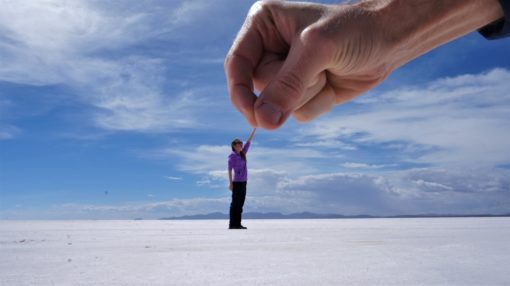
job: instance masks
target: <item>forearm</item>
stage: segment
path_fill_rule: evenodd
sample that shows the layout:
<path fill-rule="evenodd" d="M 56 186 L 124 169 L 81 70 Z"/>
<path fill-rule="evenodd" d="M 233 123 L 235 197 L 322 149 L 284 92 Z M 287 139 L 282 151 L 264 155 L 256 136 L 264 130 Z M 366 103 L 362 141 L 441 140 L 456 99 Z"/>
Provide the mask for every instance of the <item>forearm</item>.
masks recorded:
<path fill-rule="evenodd" d="M 257 128 L 254 128 L 249 137 L 247 141 L 247 142 L 251 142 L 252 139 L 255 133 L 256 129 Z"/>
<path fill-rule="evenodd" d="M 478 29 L 503 17 L 503 10 L 497 0 L 384 0 L 380 1 L 367 1 L 359 4 L 374 13 L 382 30 L 387 50 L 386 57 L 389 61 L 386 66 L 391 70 L 396 68 L 445 43 Z"/>
<path fill-rule="evenodd" d="M 232 177 L 231 170 L 228 170 L 229 184 L 233 183 L 232 182 Z"/>

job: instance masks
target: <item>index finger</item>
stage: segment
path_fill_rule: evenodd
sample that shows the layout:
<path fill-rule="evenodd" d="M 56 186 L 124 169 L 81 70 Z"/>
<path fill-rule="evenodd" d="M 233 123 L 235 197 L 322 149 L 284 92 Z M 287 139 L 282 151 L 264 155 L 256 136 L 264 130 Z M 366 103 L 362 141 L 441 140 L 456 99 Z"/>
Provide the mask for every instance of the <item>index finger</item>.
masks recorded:
<path fill-rule="evenodd" d="M 253 76 L 255 70 L 263 54 L 263 42 L 255 22 L 256 16 L 260 9 L 256 3 L 251 9 L 233 44 L 226 57 L 224 66 L 226 75 L 230 100 L 237 110 L 243 114 L 252 126 L 257 126 L 254 114 L 254 104 L 258 96 L 254 95 Z"/>

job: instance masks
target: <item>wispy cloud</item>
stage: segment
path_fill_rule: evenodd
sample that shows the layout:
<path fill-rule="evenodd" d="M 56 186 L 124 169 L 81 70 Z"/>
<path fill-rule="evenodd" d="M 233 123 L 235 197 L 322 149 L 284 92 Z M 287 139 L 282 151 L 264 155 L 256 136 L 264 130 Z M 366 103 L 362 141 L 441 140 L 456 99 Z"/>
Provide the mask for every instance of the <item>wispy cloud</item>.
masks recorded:
<path fill-rule="evenodd" d="M 386 167 L 389 165 L 383 165 L 371 164 L 352 162 L 347 162 L 342 164 L 343 167 L 351 169 L 377 169 Z"/>
<path fill-rule="evenodd" d="M 302 128 L 301 134 L 310 140 L 347 140 L 356 146 L 360 144 L 396 145 L 407 146 L 420 146 L 425 152 L 414 158 L 408 158 L 421 162 L 439 165 L 460 165 L 467 164 L 493 166 L 510 161 L 510 151 L 508 153 L 510 117 L 508 111 L 510 107 L 510 71 L 503 69 L 495 69 L 485 73 L 440 79 L 423 86 L 412 86 L 360 98 L 351 106 L 349 111 L 344 109 Z"/>
<path fill-rule="evenodd" d="M 510 170 L 492 169 L 432 169 L 428 168 L 389 172 L 384 174 L 330 173 L 292 177 L 286 172 L 269 169 L 251 171 L 245 211 L 278 212 L 288 213 L 307 211 L 319 213 L 334 213 L 350 215 L 364 214 L 379 215 L 420 214 L 482 214 L 486 213 L 501 214 L 510 212 Z M 224 195 L 218 198 L 199 197 L 187 199 L 178 199 L 156 202 L 123 203 L 112 205 L 103 205 L 71 203 L 55 206 L 38 214 L 38 218 L 117 218 L 126 219 L 139 217 L 153 218 L 215 212 L 227 212 L 230 201 L 229 192 L 223 183 Z M 23 207 L 0 211 L 0 218 L 30 218 L 33 213 Z M 219 172 L 209 174 L 215 183 L 226 182 L 225 175 Z"/>
<path fill-rule="evenodd" d="M 331 173 L 303 176 L 292 178 L 285 174 L 272 174 L 268 171 L 255 174 L 256 180 L 251 182 L 249 188 L 253 193 L 254 200 L 259 203 L 252 207 L 267 211 L 269 205 L 275 210 L 291 212 L 308 211 L 323 213 L 368 214 L 390 215 L 395 214 L 446 213 L 458 214 L 493 213 L 510 213 L 510 174 L 509 170 L 485 169 L 457 169 L 451 170 L 431 168 L 389 172 L 380 174 L 338 173 Z M 268 189 L 267 182 L 274 182 L 269 188 L 271 193 L 258 194 L 258 189 Z M 258 185 L 258 181 L 266 184 Z M 271 201 L 278 202 L 276 205 Z"/>
<path fill-rule="evenodd" d="M 16 126 L 1 124 L 0 122 L 0 140 L 4 140 L 11 139 L 15 138 L 21 131 L 19 128 L 15 127 Z"/>
<path fill-rule="evenodd" d="M 324 140 L 320 140 L 306 141 L 301 138 L 297 137 L 299 138 L 294 139 L 295 143 L 294 142 L 294 146 L 301 147 L 322 148 L 326 148 L 342 150 L 356 150 L 357 148 L 355 145 L 346 143 L 339 140 L 328 139 Z"/>
<path fill-rule="evenodd" d="M 310 173 L 316 172 L 320 169 L 309 163 L 315 160 L 326 159 L 332 156 L 317 149 L 311 148 L 296 148 L 266 147 L 253 142 L 248 154 L 248 162 L 250 170 L 265 169 L 270 165 L 272 169 L 276 169 L 297 174 Z M 207 175 L 217 171 L 226 172 L 227 167 L 228 155 L 232 152 L 229 145 L 200 145 L 192 147 L 174 146 L 153 152 L 152 156 L 163 157 L 172 157 L 177 159 L 176 165 L 179 170 L 196 174 Z"/>
<path fill-rule="evenodd" d="M 165 178 L 169 179 L 167 180 L 176 181 L 180 181 L 184 178 L 181 177 L 171 176 L 166 176 Z"/>
<path fill-rule="evenodd" d="M 192 86 L 185 89 L 181 87 L 168 88 L 169 81 L 175 80 L 185 85 L 185 77 L 167 79 L 169 73 L 177 74 L 173 66 L 168 65 L 167 53 L 142 52 L 136 47 L 150 43 L 156 46 L 161 42 L 171 46 L 171 41 L 185 35 L 189 26 L 198 27 L 210 9 L 211 4 L 206 1 L 190 1 L 156 2 L 149 6 L 134 1 L 128 6 L 121 6 L 111 3 L 79 1 L 66 2 L 50 0 L 42 2 L 24 3 L 13 2 L 5 3 L 0 12 L 0 50 L 3 60 L 0 69 L 0 80 L 25 85 L 63 85 L 71 87 L 81 101 L 97 109 L 89 115 L 92 122 L 101 129 L 149 132 L 165 132 L 185 128 L 200 127 L 199 115 L 204 111 L 200 97 L 203 92 Z M 202 51 L 204 58 L 211 58 L 210 54 Z M 180 65 L 185 64 L 180 57 Z"/>
<path fill-rule="evenodd" d="M 5 60 L 0 68 L 0 79 L 25 84 L 49 84 L 64 83 L 71 79 L 80 82 L 79 66 L 83 66 L 86 71 L 92 67 L 96 71 L 101 71 L 103 61 L 92 55 L 101 50 L 118 48 L 134 42 L 140 32 L 140 27 L 149 28 L 143 24 L 143 15 L 129 15 L 115 14 L 85 1 L 62 2 L 58 1 L 45 1 L 20 4 L 16 2 L 5 3 L 1 12 L 0 22 L 2 41 L 1 49 Z M 87 82 L 88 78 L 80 78 Z"/>
<path fill-rule="evenodd" d="M 181 3 L 175 10 L 173 10 L 170 18 L 172 23 L 179 26 L 189 24 L 196 20 L 198 18 L 207 17 L 209 9 L 213 6 L 213 2 L 201 0 L 193 0 L 189 1 L 185 1 Z"/>

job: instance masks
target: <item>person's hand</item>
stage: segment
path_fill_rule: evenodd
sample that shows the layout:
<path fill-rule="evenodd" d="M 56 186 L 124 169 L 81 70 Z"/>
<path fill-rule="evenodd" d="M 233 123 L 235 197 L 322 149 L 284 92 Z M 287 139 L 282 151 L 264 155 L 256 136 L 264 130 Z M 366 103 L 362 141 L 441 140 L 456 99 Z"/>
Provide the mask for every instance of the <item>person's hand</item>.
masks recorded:
<path fill-rule="evenodd" d="M 229 190 L 232 191 L 233 191 L 233 184 L 231 181 L 229 184 Z"/>
<path fill-rule="evenodd" d="M 391 70 L 387 63 L 384 44 L 378 29 L 379 23 L 359 5 L 327 5 L 276 1 L 256 2 L 250 10 L 249 14 L 225 60 L 225 69 L 232 103 L 247 119 L 252 126 L 260 126 L 267 129 L 275 129 L 282 125 L 291 113 L 299 121 L 308 121 L 328 111 L 335 105 L 346 101 L 364 92 L 383 80 Z M 254 88 L 261 91 L 258 99 L 253 92 Z"/>
<path fill-rule="evenodd" d="M 381 82 L 396 68 L 438 46 L 503 17 L 502 9 L 497 0 L 477 1 L 473 0 L 457 1 L 435 0 L 423 1 L 367 0 L 353 5 L 329 5 L 276 1 L 259 1 L 253 5 L 225 60 L 225 69 L 230 97 L 233 104 L 246 118 L 251 125 L 271 129 L 279 128 L 291 114 L 299 121 L 303 122 L 311 120 L 328 111 L 334 106 L 358 96 Z M 258 98 L 254 93 L 254 89 L 260 91 Z"/>

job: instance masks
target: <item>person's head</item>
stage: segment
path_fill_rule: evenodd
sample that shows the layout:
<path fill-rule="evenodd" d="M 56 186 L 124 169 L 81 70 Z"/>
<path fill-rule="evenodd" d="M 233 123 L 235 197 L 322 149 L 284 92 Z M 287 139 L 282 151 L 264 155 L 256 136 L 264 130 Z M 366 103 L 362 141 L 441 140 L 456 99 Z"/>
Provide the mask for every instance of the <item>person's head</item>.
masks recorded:
<path fill-rule="evenodd" d="M 242 159 L 246 161 L 246 157 L 243 151 L 242 152 L 243 146 L 243 142 L 237 138 L 233 140 L 231 144 L 232 151 L 233 151 L 239 154 L 242 158 Z"/>
<path fill-rule="evenodd" d="M 236 151 L 234 152 L 238 153 L 242 150 L 243 146 L 243 142 L 237 138 L 233 140 L 231 144 L 232 151 Z"/>

